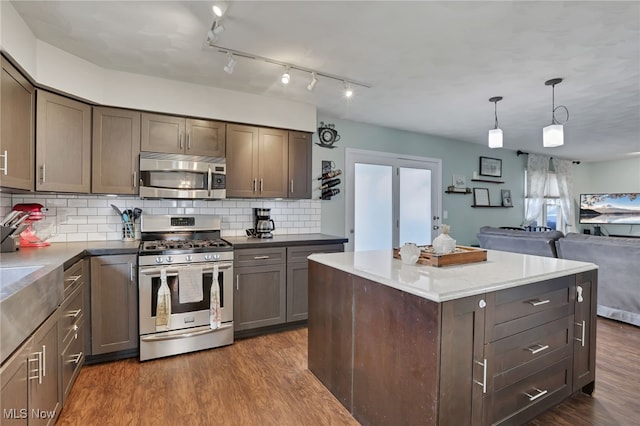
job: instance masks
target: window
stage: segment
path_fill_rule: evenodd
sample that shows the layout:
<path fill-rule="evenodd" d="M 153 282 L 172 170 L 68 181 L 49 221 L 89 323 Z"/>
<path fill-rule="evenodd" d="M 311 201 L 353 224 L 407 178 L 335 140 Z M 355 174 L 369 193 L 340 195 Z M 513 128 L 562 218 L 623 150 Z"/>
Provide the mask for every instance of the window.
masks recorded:
<path fill-rule="evenodd" d="M 558 230 L 564 229 L 564 225 L 561 212 L 560 201 L 560 197 L 556 174 L 550 171 L 547 175 L 547 181 L 545 191 L 545 195 L 541 213 L 538 217 L 535 222 L 530 225 L 534 226 L 546 226 Z M 527 173 L 525 169 L 525 199 L 529 198 L 528 197 L 526 185 L 527 177 Z"/>

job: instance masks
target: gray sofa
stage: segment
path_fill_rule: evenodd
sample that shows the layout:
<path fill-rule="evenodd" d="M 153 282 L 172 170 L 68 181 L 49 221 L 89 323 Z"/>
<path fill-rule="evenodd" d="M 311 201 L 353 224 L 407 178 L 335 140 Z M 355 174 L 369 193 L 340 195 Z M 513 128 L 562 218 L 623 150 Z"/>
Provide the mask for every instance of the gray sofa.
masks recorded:
<path fill-rule="evenodd" d="M 598 315 L 640 326 L 640 239 L 630 238 L 607 237 L 569 233 L 565 237 L 557 241 L 557 251 L 560 258 L 590 262 L 599 265 L 598 278 L 598 302 L 597 311 Z"/>
<path fill-rule="evenodd" d="M 490 249 L 589 262 L 598 265 L 598 302 L 597 311 L 598 315 L 640 326 L 640 239 L 630 238 L 606 237 L 570 233 L 565 236 L 560 231 L 544 232 L 529 232 L 518 230 L 509 230 L 491 227 L 483 227 L 477 236 L 481 247 Z"/>

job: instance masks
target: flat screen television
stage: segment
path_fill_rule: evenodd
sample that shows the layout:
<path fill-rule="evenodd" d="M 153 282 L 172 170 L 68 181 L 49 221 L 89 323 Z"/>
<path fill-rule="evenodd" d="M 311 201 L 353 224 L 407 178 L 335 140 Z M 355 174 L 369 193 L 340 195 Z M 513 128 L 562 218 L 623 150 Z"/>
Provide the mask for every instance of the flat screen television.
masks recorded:
<path fill-rule="evenodd" d="M 579 222 L 582 224 L 612 224 L 631 225 L 640 224 L 640 193 L 599 193 L 595 194 L 580 194 L 580 207 Z"/>

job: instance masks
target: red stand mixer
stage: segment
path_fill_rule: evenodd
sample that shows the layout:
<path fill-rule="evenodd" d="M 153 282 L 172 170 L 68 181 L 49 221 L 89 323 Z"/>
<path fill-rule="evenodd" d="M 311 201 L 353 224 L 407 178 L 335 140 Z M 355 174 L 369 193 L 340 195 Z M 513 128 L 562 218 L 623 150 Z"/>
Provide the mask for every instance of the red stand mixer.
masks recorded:
<path fill-rule="evenodd" d="M 29 214 L 28 218 L 23 222 L 29 225 L 20 235 L 20 247 L 45 247 L 51 244 L 47 241 L 51 236 L 51 226 L 44 226 L 36 224 L 36 222 L 44 221 L 46 208 L 40 204 L 36 203 L 28 203 L 26 204 L 17 204 L 13 206 L 13 210 L 25 212 Z"/>

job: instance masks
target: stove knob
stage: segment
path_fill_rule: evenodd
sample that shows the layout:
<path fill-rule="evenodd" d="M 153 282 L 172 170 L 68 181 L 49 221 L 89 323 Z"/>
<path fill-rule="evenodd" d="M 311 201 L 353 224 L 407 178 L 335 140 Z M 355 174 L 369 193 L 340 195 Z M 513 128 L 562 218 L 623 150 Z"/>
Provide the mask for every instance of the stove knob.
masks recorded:
<path fill-rule="evenodd" d="M 204 260 L 209 261 L 213 259 L 213 256 L 211 254 L 207 254 L 204 256 Z"/>
<path fill-rule="evenodd" d="M 221 257 L 221 255 L 219 254 L 215 254 L 214 257 L 215 260 L 219 260 Z"/>
<path fill-rule="evenodd" d="M 174 262 L 172 261 L 174 260 L 172 256 L 168 256 L 166 259 L 166 261 L 170 263 L 170 262 Z"/>
<path fill-rule="evenodd" d="M 186 255 L 186 256 L 185 260 L 189 262 L 193 260 L 192 255 Z"/>
<path fill-rule="evenodd" d="M 155 262 L 158 263 L 163 263 L 163 258 L 159 257 L 156 257 Z"/>

